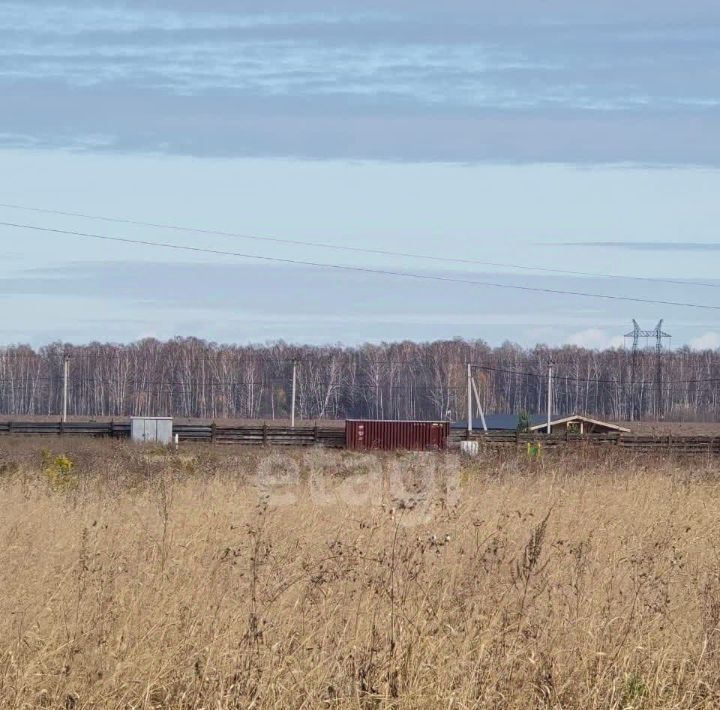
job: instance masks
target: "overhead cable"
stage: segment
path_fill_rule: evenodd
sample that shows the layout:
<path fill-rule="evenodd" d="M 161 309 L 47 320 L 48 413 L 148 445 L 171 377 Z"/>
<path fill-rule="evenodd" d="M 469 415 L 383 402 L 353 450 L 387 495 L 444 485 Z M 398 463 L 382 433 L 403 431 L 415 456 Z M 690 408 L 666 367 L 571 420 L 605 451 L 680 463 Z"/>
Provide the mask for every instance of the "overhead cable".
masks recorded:
<path fill-rule="evenodd" d="M 119 243 L 163 248 L 178 251 L 235 257 L 272 263 L 306 266 L 340 271 L 361 273 L 446 283 L 450 283 L 555 295 L 573 296 L 586 298 L 670 306 L 716 311 L 720 311 L 720 306 L 694 303 L 578 291 L 492 282 L 438 275 L 349 265 L 344 265 L 245 253 L 184 245 L 158 241 L 134 239 L 31 225 L 0 221 L 0 226 L 17 229 L 24 229 L 47 233 Z"/>
<path fill-rule="evenodd" d="M 104 216 L 79 212 L 58 210 L 6 203 L 0 203 L 0 208 L 20 210 L 34 213 L 69 217 L 172 231 L 210 236 L 216 236 L 268 243 L 307 247 L 346 252 L 409 258 L 434 262 L 516 269 L 523 271 L 597 278 L 603 278 L 713 288 L 720 288 L 720 283 L 705 282 L 688 279 L 675 279 L 659 277 L 614 274 L 523 265 L 511 263 L 490 261 L 464 257 L 452 257 L 382 249 L 344 245 L 321 242 L 246 234 L 214 229 L 191 227 L 165 223 L 144 221 L 135 219 Z"/>

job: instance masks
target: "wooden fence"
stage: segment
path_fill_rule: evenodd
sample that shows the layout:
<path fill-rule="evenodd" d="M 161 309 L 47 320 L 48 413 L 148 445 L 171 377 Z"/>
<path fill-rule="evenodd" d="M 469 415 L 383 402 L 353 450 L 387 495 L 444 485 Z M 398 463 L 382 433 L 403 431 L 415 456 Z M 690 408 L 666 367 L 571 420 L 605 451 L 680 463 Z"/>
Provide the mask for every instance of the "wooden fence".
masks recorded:
<path fill-rule="evenodd" d="M 575 446 L 609 447 L 625 449 L 640 452 L 706 453 L 720 454 L 720 436 L 676 436 L 670 435 L 660 436 L 619 433 L 587 434 L 582 435 L 567 433 L 549 435 L 534 433 L 504 432 L 490 432 L 487 434 L 475 433 L 468 438 L 480 442 L 481 448 L 500 448 L 517 447 L 526 448 L 528 444 L 538 443 L 543 448 L 553 448 Z M 455 430 L 451 434 L 451 442 L 458 446 L 461 441 L 468 440 L 467 432 Z"/>
<path fill-rule="evenodd" d="M 173 433 L 178 435 L 180 442 L 201 442 L 218 444 L 311 446 L 317 445 L 329 448 L 345 448 L 345 430 L 340 428 L 313 426 L 281 427 L 264 424 L 236 426 L 221 426 L 213 424 L 173 424 Z M 51 435 L 64 436 L 68 435 L 97 437 L 130 438 L 130 424 L 125 422 L 37 422 L 7 421 L 0 423 L 0 435 Z"/>
<path fill-rule="evenodd" d="M 247 425 L 239 426 L 197 425 L 173 425 L 173 432 L 178 434 L 181 442 L 193 441 L 220 444 L 262 445 L 321 446 L 328 448 L 345 448 L 345 429 L 315 426 L 279 427 L 265 424 L 254 426 Z"/>
<path fill-rule="evenodd" d="M 528 444 L 537 443 L 548 449 L 576 446 L 611 447 L 640 452 L 695 454 L 720 454 L 720 436 L 655 436 L 612 433 L 578 435 L 569 433 L 548 435 L 511 432 L 491 432 L 487 434 L 474 433 L 470 438 L 479 442 L 482 449 L 526 448 Z M 175 423 L 172 431 L 179 436 L 180 442 L 195 442 L 221 445 L 288 446 L 320 446 L 328 448 L 345 448 L 345 429 L 323 426 L 298 426 L 294 428 L 265 424 L 234 426 L 224 426 L 213 424 L 181 424 Z M 30 435 L 81 436 L 115 438 L 130 438 L 130 423 L 124 422 L 0 421 L 0 435 Z M 456 448 L 468 437 L 466 431 L 452 430 L 449 441 L 450 448 Z"/>
<path fill-rule="evenodd" d="M 0 435 L 73 435 L 97 437 L 130 438 L 130 423 L 100 422 L 24 421 L 2 421 L 0 425 Z"/>

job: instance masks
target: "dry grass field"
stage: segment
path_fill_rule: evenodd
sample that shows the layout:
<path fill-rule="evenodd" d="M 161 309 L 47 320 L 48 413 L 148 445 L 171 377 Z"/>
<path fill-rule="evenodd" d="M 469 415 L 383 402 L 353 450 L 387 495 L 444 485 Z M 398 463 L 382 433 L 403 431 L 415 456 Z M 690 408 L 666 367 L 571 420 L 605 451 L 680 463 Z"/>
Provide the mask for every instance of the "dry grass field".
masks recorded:
<path fill-rule="evenodd" d="M 530 461 L 520 456 L 479 462 L 448 455 L 362 456 L 338 452 L 187 449 L 180 452 L 133 448 L 124 443 L 0 441 L 0 708 L 626 708 L 715 708 L 720 706 L 720 464 L 708 459 L 683 462 L 622 459 L 591 451 Z"/>
<path fill-rule="evenodd" d="M 670 434 L 677 437 L 682 436 L 720 436 L 720 423 L 716 422 L 699 422 L 647 421 L 645 422 L 624 422 L 620 424 L 630 429 L 634 434 L 666 436 Z"/>

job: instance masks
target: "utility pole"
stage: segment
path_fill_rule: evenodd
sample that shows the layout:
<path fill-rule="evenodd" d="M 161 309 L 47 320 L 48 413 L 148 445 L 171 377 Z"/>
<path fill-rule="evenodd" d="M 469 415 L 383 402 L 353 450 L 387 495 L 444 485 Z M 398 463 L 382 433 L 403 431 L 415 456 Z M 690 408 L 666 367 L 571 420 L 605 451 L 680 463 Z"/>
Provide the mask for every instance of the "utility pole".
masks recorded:
<path fill-rule="evenodd" d="M 478 413 L 480 417 L 484 433 L 488 434 L 488 431 L 483 408 L 481 402 L 480 395 L 476 384 L 474 378 L 471 383 L 475 396 L 477 408 Z"/>
<path fill-rule="evenodd" d="M 635 319 L 633 319 L 633 331 L 625 335 L 625 338 L 632 338 L 631 371 L 630 404 L 630 421 L 640 420 L 642 407 L 637 397 L 636 386 L 636 380 L 639 350 L 639 343 L 641 330 L 639 325 Z"/>
<path fill-rule="evenodd" d="M 293 361 L 292 382 L 291 405 L 291 428 L 295 428 L 295 412 L 296 394 L 297 372 L 297 361 Z"/>
<path fill-rule="evenodd" d="M 552 432 L 552 409 L 553 387 L 553 370 L 554 364 L 552 360 L 550 360 L 548 368 L 548 377 L 547 410 L 547 433 L 549 436 Z"/>
<path fill-rule="evenodd" d="M 473 410 L 473 392 L 474 394 L 477 408 L 481 421 L 484 433 L 488 434 L 488 430 L 483 408 L 481 402 L 479 392 L 472 375 L 473 365 L 468 362 L 467 369 L 467 408 L 468 422 L 467 431 L 469 439 L 473 431 L 473 420 L 472 416 Z"/>
<path fill-rule="evenodd" d="M 66 353 L 63 354 L 63 395 L 62 418 L 63 423 L 67 421 L 68 386 L 69 364 L 69 355 Z"/>
<path fill-rule="evenodd" d="M 473 431 L 472 412 L 472 364 L 468 362 L 467 367 L 467 430 L 468 440 L 470 439 Z"/>
<path fill-rule="evenodd" d="M 663 338 L 670 338 L 671 336 L 662 330 L 663 324 L 662 318 L 655 328 L 656 344 L 656 418 L 661 421 L 664 417 L 663 394 Z"/>

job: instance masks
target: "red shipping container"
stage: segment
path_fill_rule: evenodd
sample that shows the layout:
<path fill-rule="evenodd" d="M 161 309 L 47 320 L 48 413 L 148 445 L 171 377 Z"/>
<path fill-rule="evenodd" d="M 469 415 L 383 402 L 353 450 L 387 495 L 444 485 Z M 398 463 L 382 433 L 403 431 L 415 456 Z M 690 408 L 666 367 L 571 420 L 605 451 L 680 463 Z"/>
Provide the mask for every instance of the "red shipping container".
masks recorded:
<path fill-rule="evenodd" d="M 428 421 L 363 420 L 346 420 L 346 445 L 349 450 L 399 450 L 432 451 L 442 450 L 446 448 L 450 430 L 450 422 Z"/>

